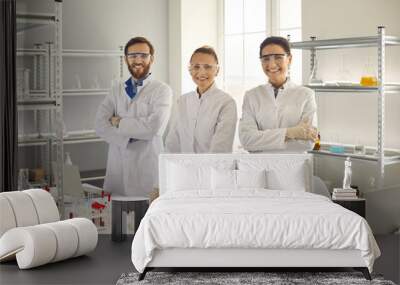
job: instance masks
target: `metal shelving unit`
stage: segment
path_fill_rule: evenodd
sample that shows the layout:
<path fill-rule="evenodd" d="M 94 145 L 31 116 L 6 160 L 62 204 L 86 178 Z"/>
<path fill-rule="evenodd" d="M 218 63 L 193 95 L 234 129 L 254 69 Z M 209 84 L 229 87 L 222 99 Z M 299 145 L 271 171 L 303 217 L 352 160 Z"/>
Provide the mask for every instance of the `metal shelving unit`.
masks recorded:
<path fill-rule="evenodd" d="M 81 174 L 81 181 L 84 182 L 97 180 L 101 180 L 105 178 L 105 174 L 106 170 L 104 169 L 97 169 L 99 170 L 82 171 Z"/>
<path fill-rule="evenodd" d="M 123 76 L 123 65 L 124 59 L 123 48 L 121 45 L 118 50 L 98 50 L 64 49 L 63 52 L 63 58 L 115 58 L 119 59 L 119 75 L 121 79 Z M 71 133 L 66 137 L 64 137 L 64 145 L 80 144 L 85 143 L 93 143 L 104 142 L 104 140 L 96 135 L 94 129 L 93 131 L 86 133 L 75 134 Z M 106 96 L 111 91 L 108 89 L 63 89 L 63 96 L 73 97 L 90 96 Z M 105 175 L 105 168 L 100 170 L 83 171 L 81 181 L 84 182 L 104 179 Z"/>
<path fill-rule="evenodd" d="M 68 49 L 64 49 L 63 52 L 63 56 L 66 57 L 123 57 L 123 53 L 122 49 L 118 50 L 80 50 Z"/>
<path fill-rule="evenodd" d="M 18 146 L 39 146 L 48 144 L 50 142 L 47 140 L 56 138 L 55 134 L 44 133 L 42 134 L 35 134 L 28 136 L 23 136 L 19 137 Z M 94 131 L 86 134 L 70 134 L 63 137 L 63 141 L 64 145 L 69 144 L 94 143 L 92 142 L 104 142 L 104 140 L 96 135 Z M 55 142 L 51 143 L 55 146 Z"/>
<path fill-rule="evenodd" d="M 62 49 L 62 0 L 54 0 L 55 8 L 55 13 L 17 13 L 17 33 L 20 34 L 42 26 L 54 25 L 54 41 L 41 44 L 35 44 L 33 48 L 17 48 L 17 57 L 33 57 L 33 86 L 22 98 L 18 98 L 17 102 L 19 111 L 34 111 L 34 120 L 33 124 L 36 128 L 37 134 L 26 135 L 19 138 L 18 147 L 44 147 L 49 151 L 48 172 L 55 170 L 48 178 L 48 183 L 55 182 L 59 199 L 60 213 L 64 216 L 63 177 L 62 177 L 64 161 L 64 145 L 105 142 L 92 131 L 86 133 L 72 132 L 66 136 L 63 132 L 64 127 L 63 116 L 63 97 L 95 96 L 105 96 L 109 93 L 110 89 L 63 89 L 62 79 L 63 71 L 63 58 L 119 58 L 119 74 L 122 79 L 124 57 L 122 45 L 116 50 L 94 50 Z M 40 117 L 39 112 L 49 111 L 49 132 L 40 134 Z M 82 181 L 86 181 L 104 179 L 105 170 L 86 171 Z M 55 158 L 57 166 L 53 169 L 51 162 Z"/>
<path fill-rule="evenodd" d="M 31 99 L 27 99 L 19 101 L 17 101 L 18 109 L 19 111 L 28 110 L 56 110 L 57 108 L 57 103 L 55 99 L 37 98 L 33 98 Z"/>
<path fill-rule="evenodd" d="M 73 134 L 69 135 L 66 137 L 64 137 L 64 144 L 78 144 L 87 143 L 104 142 L 104 140 L 96 135 L 94 130 L 92 133 L 82 134 Z"/>
<path fill-rule="evenodd" d="M 20 13 L 16 12 L 17 33 L 25 32 L 27 30 L 56 23 L 57 15 L 56 13 Z"/>
<path fill-rule="evenodd" d="M 370 161 L 377 163 L 378 173 L 378 189 L 382 188 L 384 179 L 385 166 L 396 163 L 400 163 L 400 155 L 385 155 L 384 143 L 385 111 L 385 95 L 391 93 L 400 93 L 400 84 L 387 84 L 385 80 L 385 58 L 387 46 L 400 46 L 400 37 L 388 36 L 385 33 L 385 27 L 378 27 L 378 36 L 319 40 L 311 36 L 311 41 L 295 42 L 291 44 L 293 49 L 297 49 L 310 50 L 310 66 L 313 71 L 316 60 L 316 50 L 322 50 L 348 48 L 355 48 L 376 47 L 378 54 L 378 86 L 374 87 L 350 86 L 312 85 L 307 86 L 320 93 L 328 92 L 343 93 L 370 93 L 378 96 L 378 115 L 377 122 L 378 126 L 376 154 L 366 155 L 347 153 L 339 154 L 326 151 L 311 151 L 311 153 L 318 155 L 326 155 L 340 157 L 352 157 L 359 160 Z"/>
<path fill-rule="evenodd" d="M 67 89 L 63 90 L 63 96 L 106 96 L 111 91 L 108 89 Z"/>
<path fill-rule="evenodd" d="M 353 93 L 365 93 L 378 94 L 376 93 L 380 91 L 378 87 L 366 87 L 357 85 L 349 86 L 340 86 L 326 85 L 322 86 L 314 85 L 306 85 L 306 87 L 310 88 L 317 92 L 325 92 L 346 93 L 350 92 Z M 400 91 L 400 84 L 384 84 L 385 94 L 394 93 L 399 93 Z"/>
<path fill-rule="evenodd" d="M 54 134 L 46 136 L 40 134 L 36 137 L 21 137 L 18 142 L 19 147 L 39 146 L 48 147 L 49 154 L 48 169 L 48 183 L 51 184 L 51 180 L 55 181 L 58 195 L 58 201 L 57 201 L 62 219 L 64 215 L 63 174 L 63 136 L 62 107 L 62 0 L 54 0 L 54 13 L 17 13 L 16 17 L 17 27 L 17 34 L 21 34 L 42 26 L 52 25 L 54 28 L 53 42 L 45 45 L 35 45 L 35 48 L 17 48 L 17 56 L 33 56 L 33 89 L 29 91 L 28 98 L 19 98 L 17 101 L 18 111 L 34 110 L 36 112 L 44 110 L 49 111 L 49 128 L 55 127 Z M 49 174 L 52 169 L 51 165 L 53 158 L 53 152 L 54 150 L 56 166 L 52 176 Z M 42 75 L 48 76 L 42 81 Z M 39 58 L 44 58 L 43 63 Z M 35 118 L 39 117 L 35 112 Z"/>

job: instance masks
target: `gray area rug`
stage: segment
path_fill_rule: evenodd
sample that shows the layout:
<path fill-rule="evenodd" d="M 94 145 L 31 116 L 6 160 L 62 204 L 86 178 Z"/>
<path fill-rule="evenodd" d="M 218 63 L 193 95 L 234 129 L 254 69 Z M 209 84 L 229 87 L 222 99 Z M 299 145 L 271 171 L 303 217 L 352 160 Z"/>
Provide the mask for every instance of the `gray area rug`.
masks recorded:
<path fill-rule="evenodd" d="M 246 284 L 289 285 L 306 284 L 343 285 L 363 284 L 395 285 L 392 281 L 384 280 L 382 276 L 372 275 L 373 281 L 366 280 L 361 272 L 148 272 L 144 280 L 138 281 L 139 273 L 132 273 L 122 274 L 115 285 L 154 284 L 160 285 L 167 284 L 176 285 L 197 284 L 230 285 L 235 284 L 239 285 Z"/>

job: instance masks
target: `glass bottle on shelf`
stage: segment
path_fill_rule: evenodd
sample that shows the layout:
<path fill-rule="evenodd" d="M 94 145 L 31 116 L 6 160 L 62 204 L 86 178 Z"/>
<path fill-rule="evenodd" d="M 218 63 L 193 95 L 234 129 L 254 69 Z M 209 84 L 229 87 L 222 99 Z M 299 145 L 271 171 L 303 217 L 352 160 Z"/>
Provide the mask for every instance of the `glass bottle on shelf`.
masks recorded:
<path fill-rule="evenodd" d="M 317 77 L 318 63 L 317 59 L 314 59 L 314 64 L 310 74 L 309 80 L 308 84 L 311 85 L 323 85 L 323 81 Z"/>
<path fill-rule="evenodd" d="M 29 182 L 29 169 L 25 168 L 26 169 L 20 169 L 19 171 L 18 180 L 18 184 L 17 186 L 19 191 L 20 191 L 32 188 L 31 184 Z"/>
<path fill-rule="evenodd" d="M 72 165 L 72 161 L 70 155 L 70 153 L 69 152 L 65 152 L 65 164 L 68 165 Z"/>
<path fill-rule="evenodd" d="M 366 87 L 370 87 L 377 86 L 378 82 L 377 83 L 377 79 L 372 63 L 370 58 L 369 56 L 363 70 L 363 73 L 360 80 L 360 85 Z"/>
<path fill-rule="evenodd" d="M 75 84 L 75 88 L 79 90 L 82 89 L 81 79 L 80 78 L 79 74 L 74 74 Z"/>
<path fill-rule="evenodd" d="M 321 146 L 320 142 L 321 136 L 320 138 L 320 134 L 318 131 L 318 135 L 316 141 L 315 139 L 315 143 L 313 149 L 314 150 L 320 150 Z"/>
<path fill-rule="evenodd" d="M 337 73 L 337 83 L 340 85 L 351 85 L 351 73 L 346 64 L 346 56 L 347 55 L 343 54 L 341 56 L 341 61 L 339 69 Z"/>

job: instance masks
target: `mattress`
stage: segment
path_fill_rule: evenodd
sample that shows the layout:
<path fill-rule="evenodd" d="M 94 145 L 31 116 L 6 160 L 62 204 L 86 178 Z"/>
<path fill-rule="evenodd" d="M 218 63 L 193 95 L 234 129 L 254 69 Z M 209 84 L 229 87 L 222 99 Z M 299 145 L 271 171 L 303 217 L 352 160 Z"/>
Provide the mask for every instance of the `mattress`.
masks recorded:
<path fill-rule="evenodd" d="M 204 191 L 193 190 L 169 192 L 163 195 L 153 202 L 138 228 L 132 244 L 132 262 L 138 271 L 142 272 L 148 263 L 153 259 L 155 250 L 175 248 L 206 249 L 236 248 L 255 249 L 308 249 L 359 250 L 366 266 L 372 271 L 374 260 L 381 254 L 366 220 L 360 216 L 334 203 L 325 197 L 307 192 L 258 189 L 242 189 L 238 191 L 227 191 Z"/>

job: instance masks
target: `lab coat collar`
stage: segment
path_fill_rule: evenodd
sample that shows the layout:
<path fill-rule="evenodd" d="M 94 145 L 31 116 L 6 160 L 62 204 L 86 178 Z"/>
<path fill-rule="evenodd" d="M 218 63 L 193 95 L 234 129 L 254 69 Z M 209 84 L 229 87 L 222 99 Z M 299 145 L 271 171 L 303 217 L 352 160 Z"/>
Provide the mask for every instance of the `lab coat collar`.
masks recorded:
<path fill-rule="evenodd" d="M 142 81 L 142 85 L 138 85 L 138 89 L 142 88 L 146 85 L 148 84 L 148 83 L 151 79 L 151 72 L 147 74 Z M 132 84 L 134 84 L 138 81 L 140 80 L 135 80 L 131 75 L 131 80 Z"/>
<path fill-rule="evenodd" d="M 199 100 L 203 100 L 209 96 L 209 94 L 213 93 L 213 91 L 217 89 L 217 86 L 215 80 L 214 82 L 209 88 L 206 92 L 203 93 L 199 99 Z M 199 97 L 199 94 L 197 88 L 196 91 L 197 97 Z"/>
<path fill-rule="evenodd" d="M 275 101 L 279 101 L 280 99 L 280 95 L 278 94 L 285 90 L 289 89 L 295 86 L 295 85 L 293 82 L 292 83 L 288 77 L 286 81 L 279 89 L 279 91 L 277 96 L 275 99 L 274 91 L 275 87 L 269 82 L 264 86 L 266 86 L 267 92 L 274 100 Z"/>
<path fill-rule="evenodd" d="M 296 85 L 291 81 L 290 82 L 290 78 L 287 78 L 285 82 L 279 89 L 283 89 L 284 90 L 292 87 Z M 272 90 L 276 88 L 268 81 L 267 85 L 268 85 Z"/>

